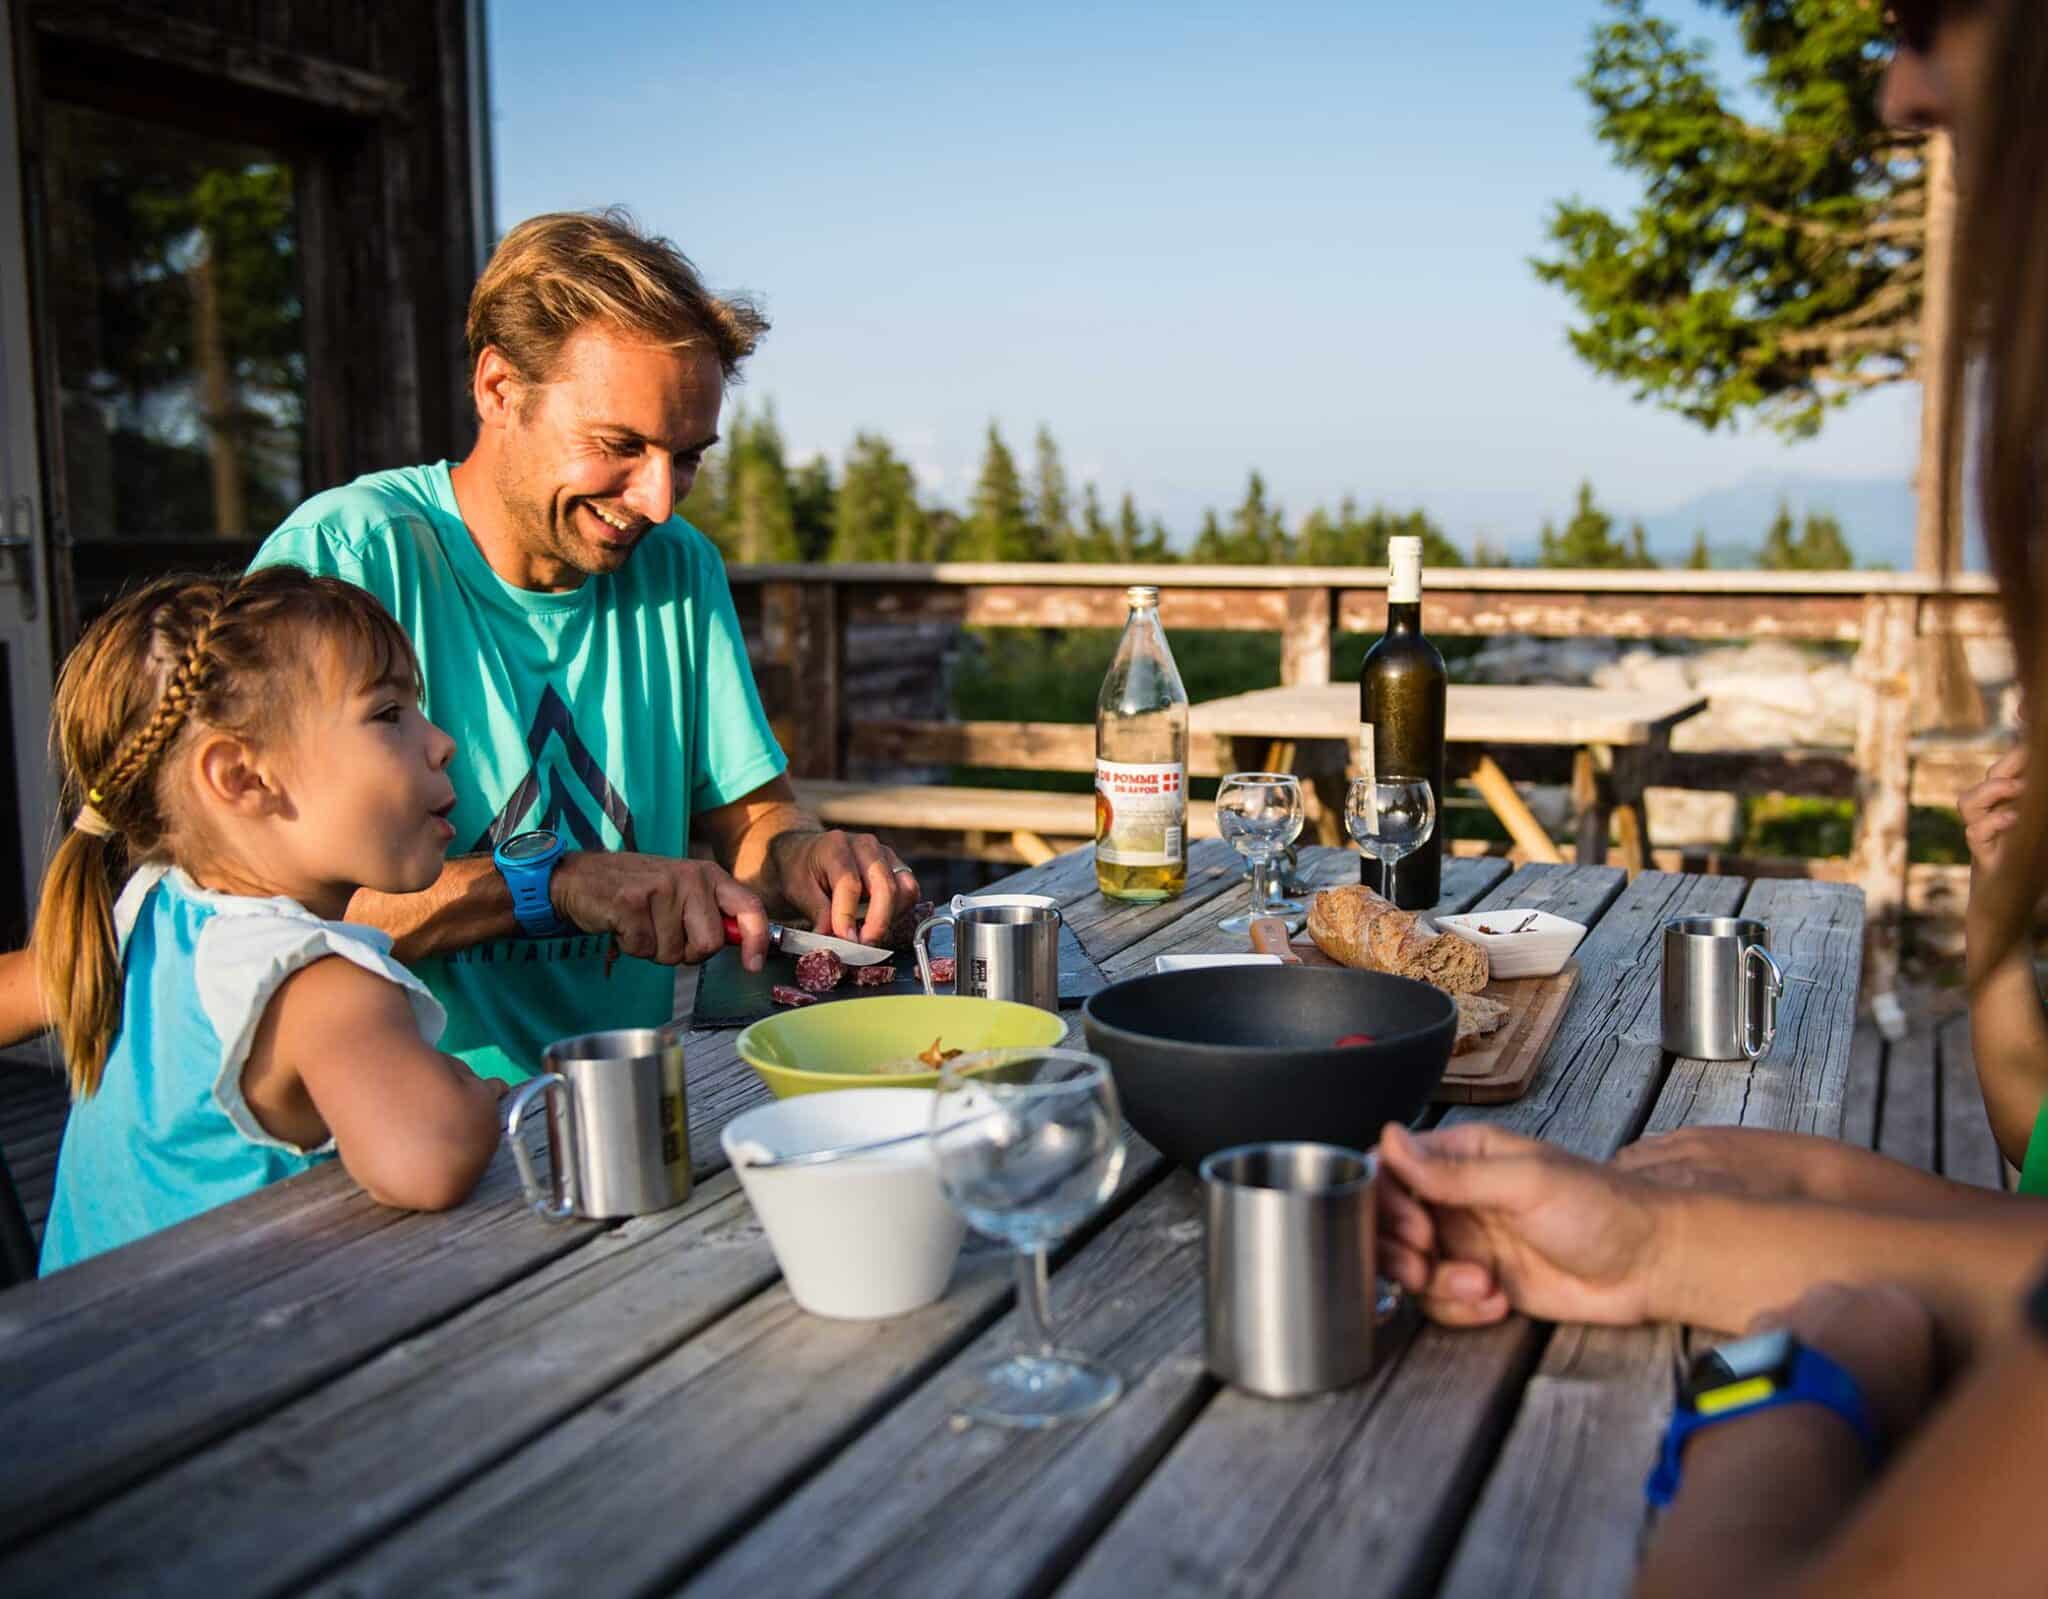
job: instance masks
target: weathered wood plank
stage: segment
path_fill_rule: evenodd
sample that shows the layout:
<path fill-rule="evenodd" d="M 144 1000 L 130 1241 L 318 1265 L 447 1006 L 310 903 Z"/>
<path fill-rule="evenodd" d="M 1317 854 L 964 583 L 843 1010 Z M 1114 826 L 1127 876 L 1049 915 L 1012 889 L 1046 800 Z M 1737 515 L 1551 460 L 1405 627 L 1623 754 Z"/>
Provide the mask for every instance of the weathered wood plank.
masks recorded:
<path fill-rule="evenodd" d="M 1809 596 L 1787 604 L 1747 595 L 1650 593 L 1456 591 L 1439 584 L 1433 572 L 1428 604 L 1428 629 L 1437 635 L 1489 637 L 1517 633 L 1548 637 L 1593 636 L 1634 639 L 1677 637 L 1717 640 L 1773 638 L 1851 642 L 1858 638 L 1864 605 L 1860 596 Z M 1338 631 L 1374 634 L 1385 630 L 1384 592 L 1349 588 L 1338 597 Z"/>
<path fill-rule="evenodd" d="M 967 722 L 887 719 L 855 722 L 848 755 L 852 761 L 904 766 L 956 764 L 1014 769 L 1085 773 L 1094 771 L 1094 729 L 1092 724 L 1043 722 Z M 1189 740 L 1188 771 L 1197 776 L 1218 776 L 1230 771 L 1228 751 L 1211 738 L 1194 734 Z"/>
<path fill-rule="evenodd" d="M 1211 1387 L 1201 1364 L 1201 1233 L 1198 1188 L 1187 1174 L 1177 1172 L 1056 1276 L 1055 1291 L 1063 1339 L 1114 1364 L 1127 1388 L 1119 1404 L 1088 1425 L 1035 1434 L 964 1425 L 952 1412 L 953 1397 L 979 1364 L 1006 1350 L 1016 1333 L 1009 1320 L 990 1330 L 688 1584 L 688 1593 L 787 1596 L 868 1593 L 996 1596 L 1042 1592 L 1142 1475 Z"/>
<path fill-rule="evenodd" d="M 1909 597 L 1873 597 L 1868 603 L 1854 670 L 1861 688 L 1854 758 L 1858 773 L 1856 830 L 1853 852 L 1858 883 L 1864 890 L 1868 923 L 1867 975 L 1874 993 L 1888 992 L 1896 983 L 1901 919 L 1907 886 L 1912 678 L 1917 601 Z"/>
<path fill-rule="evenodd" d="M 967 1256 L 946 1298 L 923 1310 L 884 1323 L 851 1323 L 806 1316 L 779 1287 L 754 1299 L 407 1525 L 379 1539 L 317 1591 L 360 1599 L 456 1589 L 521 1595 L 644 1593 L 704 1560 L 786 1497 L 808 1470 L 901 1402 L 944 1405 L 944 1385 L 927 1380 L 972 1338 L 997 1346 L 1013 1335 L 1006 1324 L 989 1332 L 1009 1298 L 1008 1257 L 991 1249 Z M 1142 1199 L 1163 1168 L 1158 1153 L 1134 1141 L 1119 1197 L 1083 1237 L 1078 1257 L 1054 1276 L 1055 1311 L 1090 1348 L 1115 1349 L 1085 1318 L 1107 1295 L 1163 1293 L 1146 1275 L 1186 1278 L 1185 1195 L 1162 1226 L 1156 1190 Z M 895 1498 L 937 1504 L 952 1491 L 928 1496 L 894 1473 Z M 1111 1312 L 1143 1321 L 1151 1301 L 1118 1297 Z M 767 1590 L 779 1594 L 802 1578 L 792 1571 Z"/>
<path fill-rule="evenodd" d="M 250 1593 L 294 1588 L 362 1542 L 599 1396 L 775 1280 L 774 1258 L 729 1172 L 701 1185 L 681 1208 L 624 1226 L 287 1407 L 0 1560 L 0 1588 L 15 1595 L 137 1591 L 171 1568 L 182 1591 Z M 235 1536 L 193 1516 L 199 1504 L 233 1505 Z"/>
<path fill-rule="evenodd" d="M 1370 1385 L 1297 1406 L 1274 1406 L 1228 1390 L 1219 1393 L 1104 1533 L 1061 1592 L 1078 1595 L 1261 1593 L 1413 1593 L 1431 1585 L 1548 1331 L 1517 1318 L 1479 1333 L 1420 1332 Z M 1486 1118 L 1604 1157 L 1639 1130 L 1660 1076 L 1654 931 L 1672 914 L 1731 912 L 1744 887 L 1732 880 L 1642 874 L 1601 912 L 1623 874 L 1602 869 L 1526 866 L 1484 898 L 1483 908 L 1590 900 L 1592 931 L 1580 949 L 1581 988 L 1529 1097 L 1499 1108 L 1460 1107 L 1447 1120 Z"/>
<path fill-rule="evenodd" d="M 1875 1149 L 1886 1044 L 1874 1024 L 1865 1021 L 1859 1023 L 1852 1038 L 1849 1064 L 1845 1082 L 1843 1123 L 1840 1136 L 1845 1143 L 1868 1149 Z"/>
<path fill-rule="evenodd" d="M 1683 1330 L 1662 1328 L 1560 1328 L 1546 1350 L 1457 1548 L 1441 1592 L 1462 1599 L 1626 1591 L 1634 1571 L 1646 1519 L 1639 1486 L 1652 1458 L 1682 1355 Z M 1658 1133 L 1684 1126 L 1737 1125 L 1832 1136 L 1837 1130 L 1855 1016 L 1856 975 L 1861 951 L 1861 895 L 1839 885 L 1768 882 L 1751 887 L 1742 911 L 1769 923 L 1774 948 L 1789 977 L 1777 1039 L 1766 1057 L 1754 1063 L 1675 1061 L 1645 1130 Z"/>
<path fill-rule="evenodd" d="M 1891 1044 L 1887 1058 L 1882 1102 L 1879 1109 L 1877 1150 L 1926 1171 L 1938 1171 L 1938 1080 L 1934 1025 L 1924 1014 L 1910 1016 L 1906 1037 Z"/>
<path fill-rule="evenodd" d="M 1939 1025 L 1936 1042 L 1939 1067 L 1940 1173 L 1956 1181 L 1994 1189 L 2004 1189 L 2004 1160 L 1991 1129 L 1975 1067 L 1968 1013 L 1952 1017 Z"/>

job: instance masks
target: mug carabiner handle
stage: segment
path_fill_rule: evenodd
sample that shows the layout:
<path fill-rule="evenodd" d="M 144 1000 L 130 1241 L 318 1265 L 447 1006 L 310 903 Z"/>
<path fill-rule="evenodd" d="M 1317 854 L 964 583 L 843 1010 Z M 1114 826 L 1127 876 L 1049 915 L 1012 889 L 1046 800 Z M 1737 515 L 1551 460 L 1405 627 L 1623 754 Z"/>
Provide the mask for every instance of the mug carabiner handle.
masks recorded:
<path fill-rule="evenodd" d="M 958 944 L 956 915 L 952 909 L 940 909 L 919 924 L 913 935 L 912 946 L 925 996 L 937 997 L 931 970 L 931 959 L 928 945 L 931 930 L 942 923 L 954 928 L 956 949 Z M 956 964 L 955 993 L 959 991 L 957 962 Z"/>
<path fill-rule="evenodd" d="M 1744 947 L 1742 995 L 1743 1046 L 1746 1057 L 1753 1061 L 1765 1054 L 1774 1040 L 1777 1029 L 1779 1000 L 1785 987 L 1782 972 L 1768 950 L 1758 944 L 1749 944 Z M 1764 1012 L 1761 1022 L 1751 1014 L 1751 987 L 1749 981 L 1751 959 L 1760 960 L 1766 973 Z"/>
<path fill-rule="evenodd" d="M 539 1074 L 515 1090 L 505 1104 L 504 1135 L 511 1148 L 526 1202 L 538 1215 L 551 1222 L 569 1221 L 577 1209 L 576 1170 L 577 1125 L 573 1091 L 566 1077 L 556 1071 Z M 534 1103 L 559 1090 L 560 1116 L 563 1135 L 562 1146 L 551 1146 L 551 1162 L 560 1198 L 552 1199 L 546 1196 L 521 1133 L 523 1120 Z"/>

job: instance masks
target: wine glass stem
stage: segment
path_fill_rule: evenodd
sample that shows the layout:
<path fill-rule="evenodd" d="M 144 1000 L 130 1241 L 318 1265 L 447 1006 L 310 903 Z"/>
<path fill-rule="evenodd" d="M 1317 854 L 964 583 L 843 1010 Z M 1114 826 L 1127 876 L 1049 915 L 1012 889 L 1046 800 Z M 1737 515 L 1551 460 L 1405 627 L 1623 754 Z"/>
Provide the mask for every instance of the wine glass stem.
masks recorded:
<path fill-rule="evenodd" d="M 1254 917 L 1271 915 L 1273 858 L 1269 852 L 1255 857 L 1252 862 L 1251 913 Z"/>
<path fill-rule="evenodd" d="M 1053 1356 L 1055 1348 L 1050 1332 L 1047 1250 L 1042 1246 L 1035 1250 L 1018 1252 L 1015 1257 L 1018 1308 L 1022 1321 L 1020 1343 L 1030 1353 L 1047 1359 Z"/>

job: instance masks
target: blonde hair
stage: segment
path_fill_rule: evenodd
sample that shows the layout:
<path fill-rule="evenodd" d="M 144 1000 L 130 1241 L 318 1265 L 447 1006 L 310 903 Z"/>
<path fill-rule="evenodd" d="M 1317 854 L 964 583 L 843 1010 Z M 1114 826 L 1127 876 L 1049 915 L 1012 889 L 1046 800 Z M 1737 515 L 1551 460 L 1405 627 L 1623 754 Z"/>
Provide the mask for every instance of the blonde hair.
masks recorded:
<path fill-rule="evenodd" d="M 1953 567 L 1962 542 L 1955 515 L 1962 464 L 1966 379 L 1976 364 L 1975 404 L 1980 462 L 1975 486 L 1990 560 L 2022 687 L 2029 763 L 2016 821 L 2004 836 L 2005 862 L 1977 886 L 1985 906 L 1986 938 L 1969 952 L 1972 981 L 1981 982 L 2027 934 L 2048 879 L 2048 645 L 2042 623 L 2048 612 L 2048 403 L 2048 123 L 2039 110 L 2048 97 L 2048 38 L 2033 0 L 1990 0 L 1955 10 L 1992 11 L 1983 98 L 1958 175 L 1959 209 L 1951 319 L 1955 334 L 1945 355 L 1949 450 L 1938 485 L 1944 512 L 1944 566 Z"/>
<path fill-rule="evenodd" d="M 561 212 L 538 215 L 516 225 L 501 240 L 472 291 L 465 333 L 472 375 L 486 348 L 497 348 L 526 382 L 541 383 L 553 375 L 563 343 L 584 325 L 596 323 L 667 348 L 707 348 L 715 353 L 729 382 L 770 326 L 751 299 L 712 295 L 689 260 L 669 240 L 642 233 L 626 210 L 614 208 L 598 212 Z"/>
<path fill-rule="evenodd" d="M 96 1090 L 122 1014 L 122 974 L 112 918 L 117 887 L 138 864 L 172 860 L 181 836 L 177 786 L 167 777 L 168 757 L 195 727 L 215 729 L 257 744 L 275 735 L 307 691 L 309 635 L 332 642 L 369 684 L 389 679 L 419 687 L 413 646 L 387 611 L 368 592 L 340 580 L 280 566 L 233 579 L 171 576 L 125 597 L 94 622 L 64 665 L 53 702 L 52 737 L 62 776 L 67 815 L 90 806 L 93 825 L 70 828 L 58 842 L 42 883 L 31 943 L 37 978 L 64 1051 L 73 1095 L 83 1100 Z"/>

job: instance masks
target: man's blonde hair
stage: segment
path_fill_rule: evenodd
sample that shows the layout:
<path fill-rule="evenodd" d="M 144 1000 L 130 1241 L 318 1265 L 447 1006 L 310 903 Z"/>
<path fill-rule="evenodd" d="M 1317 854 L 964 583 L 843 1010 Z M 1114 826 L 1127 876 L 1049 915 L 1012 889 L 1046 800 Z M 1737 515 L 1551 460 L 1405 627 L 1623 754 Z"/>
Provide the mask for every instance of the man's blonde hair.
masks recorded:
<path fill-rule="evenodd" d="M 603 211 L 545 213 L 520 222 L 503 237 L 472 292 L 465 325 L 472 376 L 485 348 L 496 347 L 527 382 L 544 382 L 553 375 L 563 343 L 582 327 L 593 322 L 667 348 L 703 348 L 715 352 L 728 382 L 768 329 L 768 321 L 748 298 L 713 295 L 690 262 L 669 240 L 644 234 L 627 211 L 614 207 Z"/>

